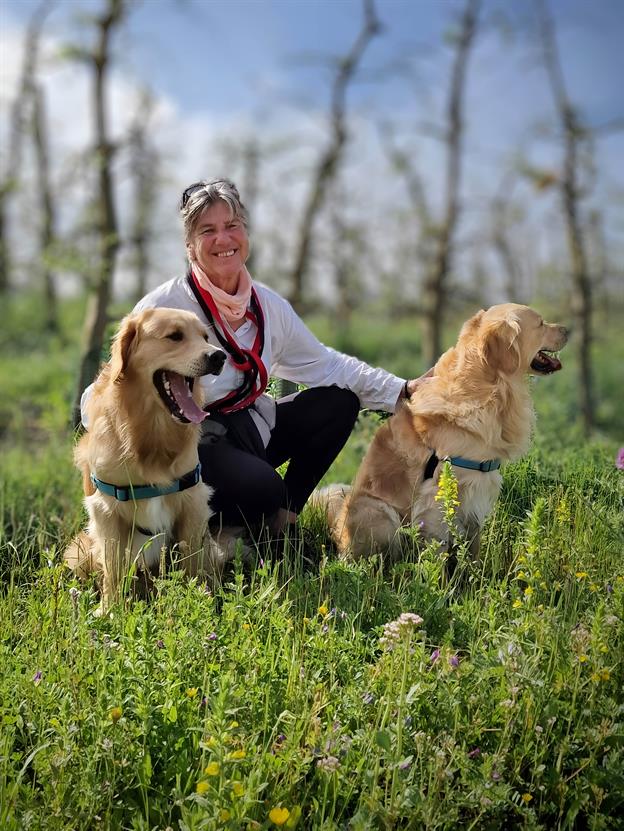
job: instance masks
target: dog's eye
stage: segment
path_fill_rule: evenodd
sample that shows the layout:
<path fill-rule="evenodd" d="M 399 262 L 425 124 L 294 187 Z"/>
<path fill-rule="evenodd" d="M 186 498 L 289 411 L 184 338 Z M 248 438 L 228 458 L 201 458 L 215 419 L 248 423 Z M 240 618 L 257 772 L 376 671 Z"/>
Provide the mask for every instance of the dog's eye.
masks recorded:
<path fill-rule="evenodd" d="M 179 331 L 175 331 L 166 336 L 168 337 L 167 338 L 174 341 L 181 341 L 185 338 L 184 337 L 183 333 Z"/>

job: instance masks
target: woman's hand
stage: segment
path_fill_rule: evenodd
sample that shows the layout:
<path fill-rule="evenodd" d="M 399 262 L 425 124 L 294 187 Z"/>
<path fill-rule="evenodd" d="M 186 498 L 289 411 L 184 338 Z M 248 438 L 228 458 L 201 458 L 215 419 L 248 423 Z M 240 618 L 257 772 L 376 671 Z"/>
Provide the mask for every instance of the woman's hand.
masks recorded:
<path fill-rule="evenodd" d="M 421 386 L 429 381 L 433 375 L 433 368 L 430 368 L 427 372 L 417 378 L 413 379 L 407 380 L 398 399 L 410 399 L 411 397 Z"/>

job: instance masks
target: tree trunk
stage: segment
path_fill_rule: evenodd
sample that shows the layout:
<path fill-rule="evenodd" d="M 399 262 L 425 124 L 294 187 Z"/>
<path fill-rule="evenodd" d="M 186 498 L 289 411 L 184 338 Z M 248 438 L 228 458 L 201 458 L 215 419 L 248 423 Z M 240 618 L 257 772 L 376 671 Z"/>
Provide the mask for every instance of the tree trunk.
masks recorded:
<path fill-rule="evenodd" d="M 43 90 L 39 84 L 33 87 L 33 132 L 36 153 L 38 176 L 42 199 L 42 211 L 39 252 L 45 307 L 44 325 L 48 332 L 54 333 L 59 331 L 57 294 L 54 275 L 50 264 L 55 240 L 56 213 L 50 180 L 48 146 Z"/>
<path fill-rule="evenodd" d="M 595 425 L 595 407 L 593 393 L 593 375 L 591 359 L 593 308 L 592 290 L 580 213 L 581 196 L 578 182 L 579 160 L 579 147 L 582 141 L 587 138 L 587 133 L 569 99 L 565 85 L 555 39 L 554 26 L 545 2 L 541 0 L 537 6 L 540 19 L 540 32 L 545 66 L 551 87 L 563 136 L 564 145 L 563 166 L 559 187 L 562 210 L 566 224 L 571 270 L 571 305 L 577 333 L 578 387 L 580 411 L 585 434 L 589 436 Z"/>
<path fill-rule="evenodd" d="M 452 262 L 454 237 L 459 211 L 459 195 L 461 180 L 462 147 L 464 131 L 463 116 L 467 61 L 475 38 L 480 0 L 467 0 L 458 37 L 452 74 L 448 106 L 446 138 L 447 150 L 445 201 L 443 220 L 436 233 L 436 248 L 431 269 L 425 281 L 423 301 L 424 315 L 423 347 L 426 365 L 433 366 L 442 352 L 442 338 L 444 318 L 444 311 L 447 306 L 448 286 L 448 276 Z"/>
<path fill-rule="evenodd" d="M 74 428 L 80 424 L 80 399 L 83 391 L 94 379 L 99 365 L 108 313 L 115 262 L 119 243 L 113 195 L 112 170 L 113 149 L 108 137 L 105 102 L 107 75 L 110 59 L 110 38 L 115 26 L 121 22 L 124 12 L 124 0 L 109 0 L 108 7 L 102 16 L 97 19 L 98 33 L 98 43 L 95 51 L 90 57 L 94 75 L 94 86 L 93 90 L 96 144 L 95 157 L 98 170 L 97 226 L 99 242 L 99 275 L 94 292 L 89 299 L 83 334 L 83 350 L 80 361 L 77 389 L 73 405 L 72 418 Z"/>

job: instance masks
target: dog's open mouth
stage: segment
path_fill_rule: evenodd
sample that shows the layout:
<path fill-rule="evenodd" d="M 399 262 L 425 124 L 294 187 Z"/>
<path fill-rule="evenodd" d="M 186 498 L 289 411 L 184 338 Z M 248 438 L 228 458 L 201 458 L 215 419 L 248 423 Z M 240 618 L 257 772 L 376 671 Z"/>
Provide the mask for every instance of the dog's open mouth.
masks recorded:
<path fill-rule="evenodd" d="M 550 374 L 559 370 L 562 368 L 561 361 L 553 354 L 545 350 L 540 350 L 534 358 L 530 366 L 533 371 L 539 374 Z"/>
<path fill-rule="evenodd" d="M 192 394 L 194 379 L 179 374 L 170 370 L 158 370 L 153 377 L 153 381 L 162 401 L 175 419 L 183 423 L 200 423 L 207 417 L 208 413 L 202 410 L 194 400 Z"/>

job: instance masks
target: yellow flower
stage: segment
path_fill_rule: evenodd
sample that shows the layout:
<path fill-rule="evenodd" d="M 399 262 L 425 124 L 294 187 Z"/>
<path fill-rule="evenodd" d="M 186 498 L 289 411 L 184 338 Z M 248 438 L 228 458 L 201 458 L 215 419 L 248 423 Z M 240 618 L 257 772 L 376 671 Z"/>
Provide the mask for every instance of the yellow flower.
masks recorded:
<path fill-rule="evenodd" d="M 117 723 L 122 716 L 123 712 L 121 707 L 117 706 L 112 708 L 109 712 L 109 717 L 113 723 Z"/>
<path fill-rule="evenodd" d="M 588 656 L 586 654 L 582 654 L 578 656 L 578 659 L 581 664 L 582 663 L 586 662 L 588 660 Z"/>
<path fill-rule="evenodd" d="M 304 626 L 309 624 L 311 621 L 311 619 L 307 617 L 305 617 L 304 616 L 303 621 Z"/>
<path fill-rule="evenodd" d="M 246 751 L 241 749 L 242 750 L 236 750 L 229 754 L 229 759 L 232 760 L 240 760 L 245 758 L 246 756 Z"/>
<path fill-rule="evenodd" d="M 187 697 L 193 699 L 191 698 L 197 697 L 196 696 L 198 692 L 198 688 L 194 687 L 186 689 L 186 693 Z"/>
<path fill-rule="evenodd" d="M 610 672 L 608 669 L 605 669 L 601 670 L 600 675 L 601 680 L 606 681 L 610 679 Z"/>
<path fill-rule="evenodd" d="M 280 807 L 273 807 L 269 813 L 269 818 L 275 825 L 282 826 L 288 819 L 290 815 L 290 811 L 286 808 Z"/>
<path fill-rule="evenodd" d="M 229 729 L 234 729 L 239 727 L 239 723 L 236 721 L 232 721 L 229 725 Z"/>
<path fill-rule="evenodd" d="M 519 571 L 517 575 L 517 578 L 519 579 L 523 579 L 527 576 L 526 575 L 524 571 Z"/>
<path fill-rule="evenodd" d="M 584 579 L 588 577 L 589 576 L 587 572 L 583 571 L 576 571 L 575 576 L 579 579 Z"/>
<path fill-rule="evenodd" d="M 215 737 L 211 735 L 207 737 L 204 743 L 206 747 L 213 747 L 217 746 L 218 743 L 216 737 Z"/>
<path fill-rule="evenodd" d="M 538 578 L 542 576 L 541 573 L 542 572 L 538 569 L 539 570 L 535 570 L 534 574 L 534 578 Z"/>
<path fill-rule="evenodd" d="M 231 813 L 226 809 L 221 809 L 218 814 L 218 818 L 220 822 L 226 822 L 230 819 L 231 815 Z"/>
<path fill-rule="evenodd" d="M 208 782 L 204 781 L 199 781 L 196 786 L 196 791 L 199 795 L 203 795 L 209 790 L 210 786 Z"/>
<path fill-rule="evenodd" d="M 597 682 L 601 680 L 601 677 L 599 673 L 594 671 L 590 677 L 592 681 Z"/>
<path fill-rule="evenodd" d="M 244 787 L 242 783 L 238 781 L 234 781 L 232 785 L 232 791 L 235 797 L 241 797 L 244 793 Z"/>
<path fill-rule="evenodd" d="M 546 590 L 548 587 L 546 582 L 542 581 L 540 584 L 540 588 L 544 590 Z"/>
<path fill-rule="evenodd" d="M 250 624 L 245 622 L 244 624 L 243 622 L 242 628 L 247 631 L 251 629 Z"/>
<path fill-rule="evenodd" d="M 529 586 L 525 588 L 524 592 L 525 596 L 529 597 L 532 596 L 533 592 L 534 592 L 533 588 L 530 586 Z"/>
<path fill-rule="evenodd" d="M 204 773 L 209 776 L 218 776 L 220 771 L 220 765 L 217 761 L 213 761 L 208 764 L 204 770 Z"/>
<path fill-rule="evenodd" d="M 595 592 L 598 590 L 598 586 L 594 583 L 591 583 L 589 588 L 591 592 Z"/>
<path fill-rule="evenodd" d="M 327 607 L 324 604 L 318 607 L 318 614 L 325 616 L 327 615 L 329 611 Z"/>
<path fill-rule="evenodd" d="M 528 804 L 531 800 L 532 802 L 533 796 L 529 793 L 524 793 L 522 796 L 522 800 Z"/>
<path fill-rule="evenodd" d="M 608 651 L 608 647 L 604 644 L 600 646 L 600 652 L 603 653 L 607 653 Z"/>
<path fill-rule="evenodd" d="M 523 605 L 521 600 L 520 599 L 516 599 L 513 603 L 513 608 L 519 608 Z"/>

